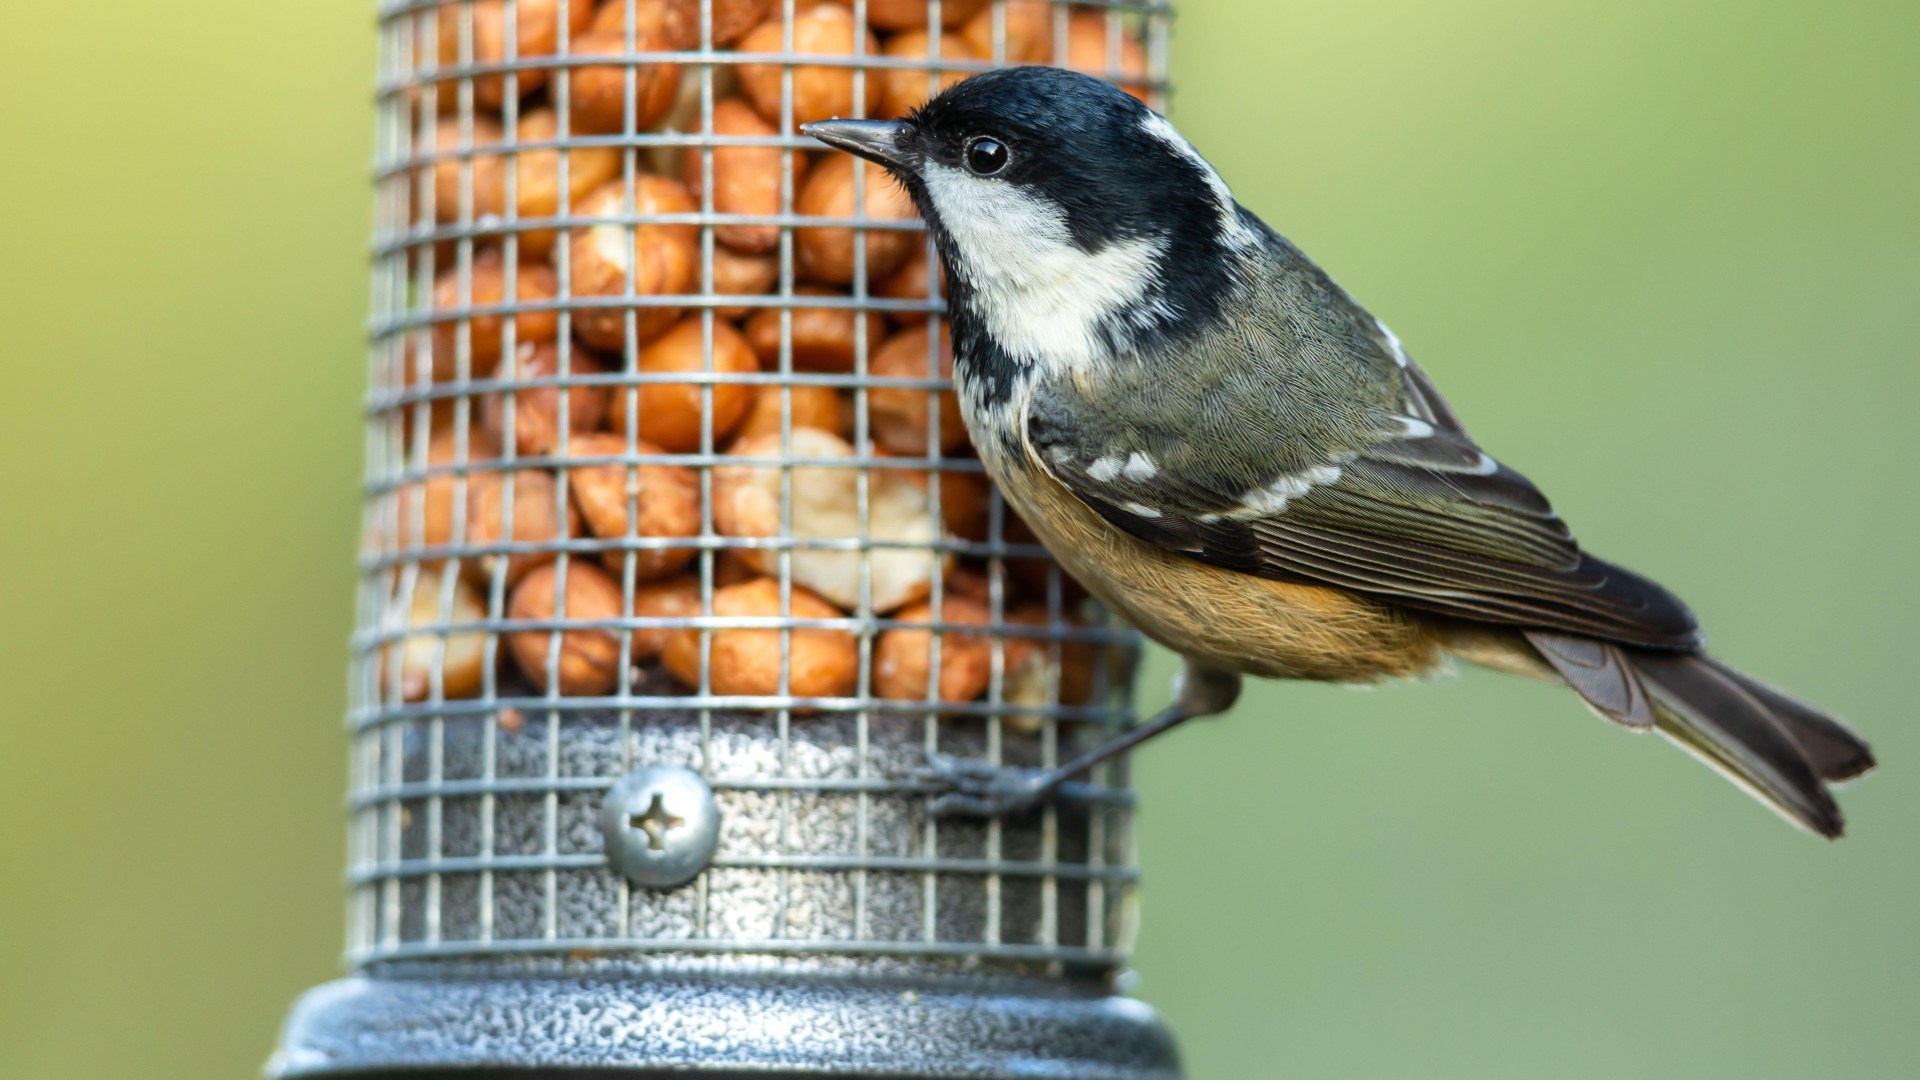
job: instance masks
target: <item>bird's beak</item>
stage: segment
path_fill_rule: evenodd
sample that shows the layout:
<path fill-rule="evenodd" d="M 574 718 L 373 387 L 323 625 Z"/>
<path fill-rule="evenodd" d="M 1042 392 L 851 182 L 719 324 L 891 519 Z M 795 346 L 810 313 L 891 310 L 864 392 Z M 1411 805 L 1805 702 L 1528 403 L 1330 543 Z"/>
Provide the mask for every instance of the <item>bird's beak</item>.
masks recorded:
<path fill-rule="evenodd" d="M 909 125 L 898 121 L 856 120 L 832 120 L 802 124 L 800 131 L 824 143 L 895 170 L 904 170 L 908 163 L 903 146 Z"/>

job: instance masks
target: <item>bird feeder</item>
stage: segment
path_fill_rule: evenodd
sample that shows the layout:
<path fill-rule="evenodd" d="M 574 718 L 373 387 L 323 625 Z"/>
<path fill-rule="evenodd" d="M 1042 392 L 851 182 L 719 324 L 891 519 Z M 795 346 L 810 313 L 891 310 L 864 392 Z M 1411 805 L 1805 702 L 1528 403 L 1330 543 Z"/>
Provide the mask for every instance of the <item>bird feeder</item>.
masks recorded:
<path fill-rule="evenodd" d="M 1090 777 L 1071 800 L 1004 822 L 935 817 L 920 769 L 932 754 L 1047 767 L 1128 723 L 1136 640 L 1055 566 L 985 479 L 953 402 L 937 260 L 908 200 L 880 174 L 797 133 L 799 123 L 837 116 L 896 116 L 970 72 L 1049 62 L 1110 78 L 1158 106 L 1165 88 L 1167 4 L 964 0 L 394 0 L 381 6 L 373 305 L 364 533 L 350 687 L 348 976 L 300 999 L 268 1070 L 273 1077 L 525 1074 L 1170 1078 L 1180 1075 L 1170 1038 L 1149 1009 L 1116 993 L 1132 937 L 1136 883 L 1124 762 Z"/>

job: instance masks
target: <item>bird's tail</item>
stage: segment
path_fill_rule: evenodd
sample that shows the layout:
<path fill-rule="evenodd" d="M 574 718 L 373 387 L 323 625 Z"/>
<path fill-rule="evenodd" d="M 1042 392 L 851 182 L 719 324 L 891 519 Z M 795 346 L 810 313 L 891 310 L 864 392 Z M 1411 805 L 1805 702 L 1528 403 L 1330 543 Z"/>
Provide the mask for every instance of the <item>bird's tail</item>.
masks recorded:
<path fill-rule="evenodd" d="M 1701 653 L 1668 653 L 1553 635 L 1527 635 L 1536 648 L 1596 712 L 1628 726 L 1655 729 L 1802 828 L 1822 837 L 1837 838 L 1844 832 L 1844 819 L 1828 787 L 1868 772 L 1875 763 L 1870 747 L 1840 720 Z"/>

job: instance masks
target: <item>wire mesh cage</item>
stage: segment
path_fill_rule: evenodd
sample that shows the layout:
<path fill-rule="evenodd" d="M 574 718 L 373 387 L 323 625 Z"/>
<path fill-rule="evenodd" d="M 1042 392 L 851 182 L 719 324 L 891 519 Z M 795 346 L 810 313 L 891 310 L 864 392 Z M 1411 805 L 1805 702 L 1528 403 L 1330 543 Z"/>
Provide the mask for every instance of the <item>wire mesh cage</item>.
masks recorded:
<path fill-rule="evenodd" d="M 1168 3 L 1025 0 L 416 0 L 382 6 L 365 539 L 350 694 L 349 964 L 362 978 L 314 992 L 295 1011 L 272 1069 L 281 1075 L 436 1065 L 790 1070 L 811 1075 L 1001 1075 L 1014 1060 L 1058 1062 L 1064 1076 L 1174 1076 L 1170 1044 L 1148 1013 L 1107 996 L 1131 937 L 1134 888 L 1124 764 L 1107 767 L 1066 804 L 1005 822 L 936 818 L 917 770 L 931 753 L 1033 766 L 1058 764 L 1078 741 L 1129 722 L 1134 639 L 1053 564 L 984 478 L 953 400 L 937 258 L 905 195 L 884 176 L 797 133 L 811 119 L 900 115 L 952 81 L 1008 63 L 1053 63 L 1109 78 L 1157 106 L 1165 90 Z M 608 1009 L 670 984 L 678 1025 L 608 1028 Z M 564 1034 L 511 1019 L 515 1010 L 596 1018 Z M 690 1036 L 704 1017 L 737 1033 L 723 1048 Z M 686 860 L 684 872 L 648 877 L 661 852 Z"/>

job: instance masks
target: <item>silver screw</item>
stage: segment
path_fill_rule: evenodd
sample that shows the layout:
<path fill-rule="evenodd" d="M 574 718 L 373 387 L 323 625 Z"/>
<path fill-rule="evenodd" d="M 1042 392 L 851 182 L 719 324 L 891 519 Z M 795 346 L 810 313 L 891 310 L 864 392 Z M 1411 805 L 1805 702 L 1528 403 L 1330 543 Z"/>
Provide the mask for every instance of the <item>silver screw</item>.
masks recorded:
<path fill-rule="evenodd" d="M 697 773 L 683 767 L 654 765 L 638 769 L 618 781 L 609 792 L 601 810 L 601 824 L 607 855 L 612 866 L 635 884 L 654 889 L 673 888 L 693 880 L 708 864 L 718 843 L 719 814 L 711 789 Z"/>

